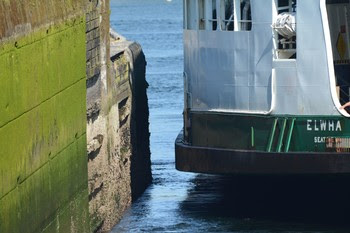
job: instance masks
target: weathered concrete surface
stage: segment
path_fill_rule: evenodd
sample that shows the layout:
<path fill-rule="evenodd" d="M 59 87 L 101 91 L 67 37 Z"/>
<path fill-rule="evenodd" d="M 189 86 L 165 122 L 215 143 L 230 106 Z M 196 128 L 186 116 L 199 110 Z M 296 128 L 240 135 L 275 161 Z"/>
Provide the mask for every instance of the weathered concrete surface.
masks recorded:
<path fill-rule="evenodd" d="M 145 79 L 145 59 L 140 46 L 134 43 L 112 39 L 111 46 L 112 61 L 111 66 L 111 75 L 107 76 L 106 87 L 101 78 L 88 87 L 88 102 L 100 104 L 91 104 L 88 113 L 88 129 L 89 185 L 89 192 L 91 223 L 92 230 L 97 232 L 108 231 L 119 221 L 126 208 L 130 205 L 132 200 L 142 193 L 151 180 L 149 141 L 148 118 L 148 106 L 146 93 L 147 83 Z"/>
<path fill-rule="evenodd" d="M 85 32 L 85 1 L 63 1 L 54 0 L 48 1 L 14 0 L 0 2 L 0 87 L 1 91 L 0 106 L 0 232 L 89 232 L 86 150 L 86 115 Z"/>
<path fill-rule="evenodd" d="M 85 10 L 86 6 L 85 0 L 70 0 L 66 1 L 54 0 L 46 0 L 42 1 L 30 0 L 4 0 L 0 2 L 0 36 L 1 40 L 7 40 L 8 38 L 21 36 L 30 34 L 35 30 L 44 26 L 55 24 L 59 22 L 64 22 L 69 19 L 83 14 Z"/>
<path fill-rule="evenodd" d="M 112 59 L 114 67 L 113 72 L 118 89 L 117 98 L 119 101 L 118 105 L 122 114 L 119 117 L 120 123 L 129 123 L 124 132 L 129 132 L 129 134 L 125 133 L 124 139 L 120 145 L 126 149 L 121 150 L 126 153 L 127 148 L 130 155 L 130 184 L 132 197 L 132 201 L 138 198 L 146 188 L 152 180 L 149 143 L 149 114 L 147 94 L 148 83 L 145 78 L 146 61 L 141 46 L 134 42 L 127 41 L 118 35 L 114 34 L 114 38 L 111 44 L 111 49 Z M 126 98 L 132 98 L 127 106 Z M 127 63 L 123 62 L 125 58 Z M 121 106 L 125 103 L 125 107 Z"/>

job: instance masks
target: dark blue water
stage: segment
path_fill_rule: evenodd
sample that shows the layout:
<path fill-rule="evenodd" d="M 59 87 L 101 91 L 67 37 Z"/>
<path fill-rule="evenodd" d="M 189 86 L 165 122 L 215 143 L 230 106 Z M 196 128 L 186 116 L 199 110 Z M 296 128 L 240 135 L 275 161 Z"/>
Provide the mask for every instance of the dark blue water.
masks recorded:
<path fill-rule="evenodd" d="M 348 210 L 349 204 L 343 201 L 350 198 L 348 189 L 339 189 L 333 185 L 333 179 L 329 179 L 325 182 L 312 178 L 307 179 L 281 178 L 276 179 L 267 177 L 255 178 L 241 178 L 220 176 L 200 175 L 175 171 L 174 152 L 174 141 L 182 126 L 183 93 L 182 8 L 182 0 L 111 0 L 111 27 L 130 40 L 138 41 L 142 46 L 147 60 L 147 80 L 149 84 L 148 93 L 150 112 L 150 120 L 153 184 L 146 191 L 127 211 L 119 224 L 111 232 L 350 232 L 345 223 L 350 222 Z M 340 186 L 345 187 L 350 186 L 345 180 Z"/>

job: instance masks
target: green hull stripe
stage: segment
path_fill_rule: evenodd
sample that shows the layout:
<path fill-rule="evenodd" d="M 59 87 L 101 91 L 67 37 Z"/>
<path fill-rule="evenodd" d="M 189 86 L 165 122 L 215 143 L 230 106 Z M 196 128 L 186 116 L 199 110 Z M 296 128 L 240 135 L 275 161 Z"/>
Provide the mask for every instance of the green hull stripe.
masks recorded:
<path fill-rule="evenodd" d="M 252 150 L 271 152 L 329 152 L 335 150 L 335 145 L 331 147 L 326 143 L 330 137 L 340 141 L 336 146 L 342 149 L 350 149 L 341 138 L 350 137 L 350 119 L 340 116 L 265 116 L 234 114 L 216 114 L 212 113 L 208 114 L 204 113 L 190 112 L 192 126 L 190 130 L 190 141 L 193 146 L 203 146 L 217 148 Z"/>
<path fill-rule="evenodd" d="M 289 152 L 290 144 L 292 136 L 294 126 L 295 120 L 295 118 L 294 118 L 292 119 L 291 120 L 291 121 L 287 137 L 287 140 L 285 148 L 285 152 Z"/>
<path fill-rule="evenodd" d="M 273 126 L 272 127 L 270 136 L 268 145 L 267 149 L 267 152 L 271 152 L 273 142 L 275 133 L 278 120 L 278 118 L 276 118 L 273 123 Z"/>

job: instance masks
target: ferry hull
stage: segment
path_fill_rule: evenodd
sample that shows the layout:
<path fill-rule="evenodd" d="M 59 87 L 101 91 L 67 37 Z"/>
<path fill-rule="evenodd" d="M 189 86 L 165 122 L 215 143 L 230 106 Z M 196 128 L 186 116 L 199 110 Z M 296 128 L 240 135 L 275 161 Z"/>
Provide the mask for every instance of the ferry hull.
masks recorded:
<path fill-rule="evenodd" d="M 329 174 L 350 174 L 350 153 L 320 152 L 285 152 L 281 153 L 275 152 L 265 152 L 250 150 L 245 150 L 227 149 L 193 146 L 184 143 L 183 134 L 179 133 L 175 143 L 176 165 L 176 169 L 182 171 L 189 172 L 219 174 L 230 174 L 251 175 L 262 174 L 281 175 L 306 174 L 314 175 Z"/>

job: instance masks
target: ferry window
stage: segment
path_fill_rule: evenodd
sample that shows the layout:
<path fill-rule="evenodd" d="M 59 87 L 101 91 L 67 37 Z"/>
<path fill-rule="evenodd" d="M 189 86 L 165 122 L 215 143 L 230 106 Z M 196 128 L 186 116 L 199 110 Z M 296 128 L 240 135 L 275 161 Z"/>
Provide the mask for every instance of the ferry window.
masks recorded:
<path fill-rule="evenodd" d="M 185 0 L 186 4 L 185 11 L 184 16 L 185 14 L 186 28 L 189 29 L 209 30 L 234 31 L 248 31 L 252 29 L 251 9 L 250 0 Z M 194 13 L 191 9 L 195 9 Z M 192 13 L 196 14 L 194 19 L 194 14 Z M 192 24 L 195 22 L 195 25 Z"/>
<path fill-rule="evenodd" d="M 216 30 L 217 28 L 217 15 L 216 4 L 216 0 L 212 0 L 212 20 L 211 18 L 212 26 L 212 30 Z"/>
<path fill-rule="evenodd" d="M 240 7 L 241 9 L 241 14 L 240 29 L 243 31 L 250 31 L 252 27 L 251 10 L 250 0 L 242 0 L 241 3 Z"/>
<path fill-rule="evenodd" d="M 199 0 L 198 5 L 198 10 L 199 22 L 198 20 L 199 24 L 199 28 L 200 30 L 204 30 L 205 28 L 206 21 L 205 12 L 205 0 Z"/>
<path fill-rule="evenodd" d="M 250 0 L 225 0 L 224 3 L 224 15 L 221 16 L 223 22 L 222 26 L 222 30 L 231 31 L 250 31 L 252 27 L 251 10 Z"/>
<path fill-rule="evenodd" d="M 295 12 L 296 2 L 296 0 L 278 0 L 278 12 L 279 14 L 285 12 Z"/>
<path fill-rule="evenodd" d="M 234 5 L 233 0 L 226 0 L 224 1 L 225 7 L 225 14 L 223 22 L 224 28 L 224 30 L 231 31 L 233 31 L 234 27 Z"/>
<path fill-rule="evenodd" d="M 296 12 L 297 0 L 277 0 L 276 3 L 277 11 L 277 15 L 275 21 L 274 19 L 273 27 L 275 31 L 275 42 L 276 46 L 275 53 L 275 58 L 282 59 L 296 59 Z"/>

